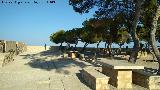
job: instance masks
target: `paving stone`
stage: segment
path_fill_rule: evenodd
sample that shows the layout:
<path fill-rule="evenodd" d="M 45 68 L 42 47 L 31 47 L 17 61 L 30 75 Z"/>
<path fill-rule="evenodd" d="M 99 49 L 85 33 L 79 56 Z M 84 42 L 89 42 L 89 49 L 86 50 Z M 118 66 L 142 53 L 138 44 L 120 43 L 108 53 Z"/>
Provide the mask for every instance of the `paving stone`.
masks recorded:
<path fill-rule="evenodd" d="M 42 81 L 38 81 L 37 84 L 37 90 L 49 90 L 50 86 L 50 81 L 48 80 L 44 80 Z"/>
<path fill-rule="evenodd" d="M 50 81 L 50 90 L 64 90 L 64 86 L 62 81 L 60 77 L 59 79 L 55 79 Z"/>

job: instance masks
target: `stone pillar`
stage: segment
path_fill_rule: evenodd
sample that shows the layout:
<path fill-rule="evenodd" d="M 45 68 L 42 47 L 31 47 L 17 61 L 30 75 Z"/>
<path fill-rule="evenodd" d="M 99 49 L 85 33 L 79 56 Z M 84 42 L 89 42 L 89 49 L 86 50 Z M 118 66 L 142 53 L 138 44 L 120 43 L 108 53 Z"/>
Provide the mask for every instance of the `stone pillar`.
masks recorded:
<path fill-rule="evenodd" d="M 117 78 L 118 86 L 117 88 L 132 88 L 132 71 L 130 70 L 131 71 L 123 70 L 117 70 L 118 74 Z"/>

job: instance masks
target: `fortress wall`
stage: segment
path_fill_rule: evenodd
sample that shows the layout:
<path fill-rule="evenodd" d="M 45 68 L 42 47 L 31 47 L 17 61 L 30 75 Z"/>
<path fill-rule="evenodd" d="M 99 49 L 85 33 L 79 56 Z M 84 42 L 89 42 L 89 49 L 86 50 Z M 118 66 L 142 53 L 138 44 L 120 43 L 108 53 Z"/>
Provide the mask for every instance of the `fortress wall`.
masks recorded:
<path fill-rule="evenodd" d="M 12 50 L 10 49 L 17 51 L 17 48 L 16 43 L 18 42 L 14 41 L 6 41 L 6 51 L 4 52 L 9 52 L 9 50 Z"/>

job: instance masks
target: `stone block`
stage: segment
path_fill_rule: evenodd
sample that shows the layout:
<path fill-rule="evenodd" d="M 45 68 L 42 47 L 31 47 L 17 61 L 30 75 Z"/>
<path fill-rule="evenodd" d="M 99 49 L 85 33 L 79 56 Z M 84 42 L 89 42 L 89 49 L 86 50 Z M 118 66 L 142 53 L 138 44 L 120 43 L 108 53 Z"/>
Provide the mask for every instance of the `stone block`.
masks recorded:
<path fill-rule="evenodd" d="M 85 60 L 84 55 L 85 54 L 80 54 L 79 60 L 80 59 L 81 60 Z"/>
<path fill-rule="evenodd" d="M 141 66 L 130 63 L 126 62 L 124 62 L 117 60 L 103 60 L 105 61 L 100 61 L 100 63 L 104 66 L 114 69 L 119 69 L 117 70 L 123 69 L 121 70 L 128 69 L 128 70 L 131 69 L 129 70 L 134 69 L 144 69 L 144 66 Z"/>
<path fill-rule="evenodd" d="M 119 89 L 131 89 L 132 87 L 132 71 L 130 70 L 126 70 L 120 69 L 120 70 L 109 68 L 103 65 L 102 68 L 102 73 L 110 77 L 109 81 L 109 85 L 110 84 Z"/>
<path fill-rule="evenodd" d="M 81 73 L 82 75 L 82 77 L 89 86 L 94 90 L 105 90 L 109 89 L 108 80 L 109 82 L 109 77 L 104 75 L 105 74 L 103 74 L 99 72 L 94 69 L 88 68 L 84 68 Z"/>
<path fill-rule="evenodd" d="M 133 78 L 132 76 L 133 82 L 133 83 L 141 86 L 145 88 L 147 88 L 151 90 L 156 90 L 160 88 L 160 76 L 151 74 L 152 73 L 148 73 L 141 70 L 134 70 L 133 73 Z"/>
<path fill-rule="evenodd" d="M 104 90 L 109 89 L 108 85 L 108 81 L 106 77 L 106 79 L 102 78 L 97 78 L 96 81 L 96 85 L 95 83 L 96 87 L 96 90 Z"/>
<path fill-rule="evenodd" d="M 149 79 L 149 89 L 160 89 L 160 76 L 150 76 Z"/>
<path fill-rule="evenodd" d="M 64 53 L 63 56 L 64 58 L 68 58 L 68 54 Z"/>

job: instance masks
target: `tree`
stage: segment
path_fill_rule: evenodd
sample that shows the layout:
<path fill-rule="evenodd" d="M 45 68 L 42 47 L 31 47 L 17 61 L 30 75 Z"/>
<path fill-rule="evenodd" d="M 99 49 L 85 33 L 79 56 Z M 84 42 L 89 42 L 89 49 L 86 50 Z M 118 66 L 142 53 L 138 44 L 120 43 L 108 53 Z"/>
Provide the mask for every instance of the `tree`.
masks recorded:
<path fill-rule="evenodd" d="M 160 53 L 157 47 L 156 40 L 156 35 L 155 35 L 157 28 L 157 23 L 158 19 L 160 16 L 160 6 L 158 7 L 157 8 L 157 9 L 154 14 L 155 14 L 152 20 L 153 20 L 152 23 L 150 35 L 152 37 L 150 39 L 152 48 L 153 48 L 154 53 L 158 61 L 159 65 L 158 73 L 160 76 Z"/>
<path fill-rule="evenodd" d="M 159 7 L 160 1 L 158 0 L 146 0 L 145 4 L 144 5 L 144 11 L 143 20 L 144 26 L 148 31 L 149 29 L 150 41 L 151 45 L 154 53 L 157 59 L 159 64 L 159 68 L 157 74 L 159 74 L 160 76 L 160 53 L 157 47 L 156 41 L 160 40 L 159 39 L 159 35 L 158 32 L 159 34 L 158 24 L 158 20 L 160 16 L 160 5 Z"/>
<path fill-rule="evenodd" d="M 150 16 L 147 17 L 152 18 L 150 22 L 148 21 L 150 24 L 150 28 L 149 26 L 150 32 L 150 37 L 151 45 L 153 49 L 153 51 L 158 61 L 159 65 L 158 73 L 156 73 L 160 75 L 160 53 L 157 47 L 156 40 L 157 42 L 156 34 L 157 30 L 158 20 L 160 16 L 160 7 L 157 1 L 158 0 L 151 0 L 149 3 L 151 4 L 150 7 L 148 7 L 146 11 L 150 12 Z"/>
<path fill-rule="evenodd" d="M 135 11 L 134 15 L 135 13 L 132 24 L 130 25 L 132 25 L 130 31 L 131 29 L 131 34 L 134 44 L 132 52 L 129 59 L 130 62 L 135 63 L 137 58 L 140 46 L 140 42 L 138 36 L 136 32 L 136 30 L 140 16 L 142 4 L 143 2 L 143 0 L 135 0 Z"/>
<path fill-rule="evenodd" d="M 92 18 L 83 22 L 84 27 L 90 27 L 91 28 L 94 35 L 93 34 L 93 39 L 91 40 L 95 40 L 93 41 L 97 43 L 97 50 L 98 48 L 100 43 L 103 39 L 102 35 L 103 33 L 104 27 L 103 24 L 102 26 L 103 20 L 95 19 L 96 18 Z"/>
<path fill-rule="evenodd" d="M 73 30 L 69 30 L 65 32 L 65 41 L 68 45 L 70 48 L 70 44 L 75 44 L 75 49 L 76 47 L 76 46 L 78 43 L 79 35 L 77 34 L 79 34 L 77 30 L 76 29 L 76 28 L 71 29 Z"/>
<path fill-rule="evenodd" d="M 113 22 L 112 20 L 113 24 L 110 26 L 114 26 L 114 30 L 116 30 L 114 33 L 116 34 L 112 37 L 114 38 L 113 41 L 115 43 L 119 45 L 120 47 L 119 48 L 119 52 L 121 55 L 121 48 L 123 44 L 124 46 L 124 43 L 128 43 L 132 40 L 131 39 L 129 32 L 128 25 L 128 21 L 126 19 L 125 13 L 123 12 L 121 12 L 116 15 L 115 16 Z"/>
<path fill-rule="evenodd" d="M 128 31 L 125 27 L 121 27 L 123 28 L 120 28 L 120 30 L 118 30 L 117 37 L 115 41 L 115 43 L 117 43 L 120 47 L 119 46 L 120 53 L 121 55 L 121 49 L 122 45 L 124 45 L 126 43 L 130 43 L 131 39 L 130 35 Z"/>
<path fill-rule="evenodd" d="M 160 53 L 156 45 L 156 41 L 160 41 L 160 38 L 159 29 L 157 30 L 158 23 L 158 19 L 160 15 L 160 8 L 159 3 L 160 5 L 160 0 L 69 0 L 69 4 L 73 6 L 73 8 L 76 12 L 83 13 L 88 13 L 90 9 L 94 8 L 95 6 L 98 8 L 95 12 L 94 18 L 95 17 L 99 19 L 107 19 L 111 21 L 111 23 L 107 25 L 106 29 L 104 29 L 104 33 L 106 34 L 102 34 L 103 39 L 109 45 L 110 43 L 122 41 L 121 39 L 115 39 L 112 37 L 117 37 L 117 34 L 119 34 L 119 27 L 121 27 L 125 26 L 125 27 L 131 35 L 134 43 L 133 49 L 129 60 L 130 62 L 135 63 L 137 58 L 138 53 L 140 46 L 140 40 L 148 41 L 150 38 L 150 42 L 148 42 L 148 44 L 151 43 L 151 45 L 153 49 L 155 55 L 158 60 L 159 65 L 160 63 Z M 160 66 L 159 69 L 158 73 L 160 74 Z M 118 37 L 121 37 L 121 35 L 118 35 Z M 121 25 L 119 22 L 119 21 L 122 23 Z M 142 25 L 142 26 L 139 24 L 140 22 Z M 113 34 L 114 35 L 109 35 L 109 34 Z M 120 17 L 124 17 L 123 19 Z"/>
<path fill-rule="evenodd" d="M 51 34 L 50 39 L 51 42 L 58 44 L 60 43 L 60 48 L 58 48 L 62 50 L 62 43 L 66 42 L 65 41 L 65 31 L 63 30 L 61 30 L 55 33 Z"/>
<path fill-rule="evenodd" d="M 80 36 L 80 40 L 84 43 L 85 43 L 83 48 L 82 51 L 83 53 L 88 44 L 92 44 L 97 42 L 95 42 L 95 37 L 94 39 L 95 35 L 92 31 L 92 28 L 90 27 L 82 27 L 81 29 Z"/>
<path fill-rule="evenodd" d="M 94 12 L 96 13 L 95 17 L 99 18 L 103 18 L 112 19 L 114 20 L 114 17 L 118 14 L 122 12 L 124 12 L 126 17 L 125 20 L 125 22 L 126 20 L 128 24 L 127 26 L 130 31 L 134 44 L 134 46 L 132 52 L 130 56 L 130 60 L 129 61 L 133 63 L 137 62 L 136 61 L 139 49 L 139 39 L 137 35 L 136 30 L 140 15 L 141 10 L 141 6 L 143 2 L 143 0 L 69 0 L 69 4 L 73 6 L 73 9 L 77 12 L 82 13 L 86 13 L 91 9 L 95 7 L 93 6 L 97 6 L 98 10 Z M 113 26 L 112 28 L 114 28 Z"/>

